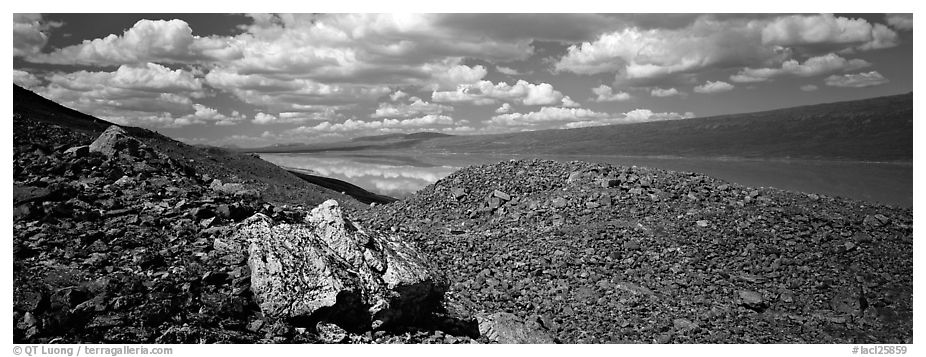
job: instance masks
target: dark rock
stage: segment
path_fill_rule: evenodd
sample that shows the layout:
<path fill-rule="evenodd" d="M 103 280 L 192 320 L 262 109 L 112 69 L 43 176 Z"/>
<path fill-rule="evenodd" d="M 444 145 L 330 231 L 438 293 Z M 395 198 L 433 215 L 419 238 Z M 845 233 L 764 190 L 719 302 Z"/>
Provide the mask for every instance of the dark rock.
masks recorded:
<path fill-rule="evenodd" d="M 505 344 L 551 344 L 555 342 L 551 335 L 543 329 L 537 321 L 525 321 L 510 313 L 501 312 L 492 314 L 481 314 L 477 315 L 478 326 L 480 335 L 484 336 L 490 341 Z"/>
<path fill-rule="evenodd" d="M 754 291 L 745 290 L 741 290 L 737 293 L 739 298 L 738 300 L 740 304 L 750 309 L 755 310 L 760 312 L 764 310 L 768 307 L 768 303 L 764 298 L 762 294 Z"/>
<path fill-rule="evenodd" d="M 335 324 L 326 322 L 318 322 L 315 327 L 319 340 L 324 343 L 331 344 L 336 344 L 345 342 L 347 340 L 348 334 L 345 330 Z"/>
<path fill-rule="evenodd" d="M 510 195 L 499 190 L 495 190 L 494 192 L 493 190 L 493 196 L 498 198 L 504 201 L 509 201 L 510 199 Z"/>
<path fill-rule="evenodd" d="M 88 145 L 84 145 L 80 146 L 72 147 L 64 151 L 65 155 L 70 155 L 76 158 L 87 157 L 90 153 L 90 149 Z"/>
<path fill-rule="evenodd" d="M 466 195 L 466 192 L 464 188 L 457 187 L 451 189 L 451 194 L 453 195 L 454 199 L 460 200 L 462 198 Z"/>

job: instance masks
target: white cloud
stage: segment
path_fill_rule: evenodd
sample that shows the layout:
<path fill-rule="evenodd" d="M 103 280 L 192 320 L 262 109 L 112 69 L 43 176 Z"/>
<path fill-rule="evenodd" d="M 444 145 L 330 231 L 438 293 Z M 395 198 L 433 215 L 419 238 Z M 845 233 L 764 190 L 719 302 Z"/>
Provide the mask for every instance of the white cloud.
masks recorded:
<path fill-rule="evenodd" d="M 638 109 L 625 113 L 613 114 L 593 111 L 588 109 L 578 108 L 544 107 L 535 112 L 523 113 L 513 113 L 497 115 L 490 120 L 491 125 L 497 127 L 529 127 L 544 124 L 552 124 L 557 125 L 561 128 L 571 128 L 655 121 L 693 118 L 694 114 L 689 112 L 684 114 L 674 113 L 656 113 L 647 109 Z"/>
<path fill-rule="evenodd" d="M 515 69 L 507 67 L 501 66 L 496 66 L 496 70 L 503 74 L 510 76 L 514 76 L 521 75 L 522 73 Z"/>
<path fill-rule="evenodd" d="M 819 15 L 794 15 L 776 18 L 762 29 L 762 43 L 769 45 L 788 46 L 818 44 L 858 44 L 858 49 L 866 50 L 892 47 L 896 46 L 897 34 L 882 24 L 872 24 L 861 18 L 838 17 L 831 14 L 821 14 Z"/>
<path fill-rule="evenodd" d="M 51 28 L 60 26 L 60 23 L 49 23 L 45 22 L 40 14 L 13 13 L 13 57 L 27 57 L 39 53 L 46 44 L 48 40 L 48 32 Z"/>
<path fill-rule="evenodd" d="M 562 106 L 565 107 L 570 108 L 581 107 L 580 103 L 574 101 L 568 96 L 564 96 L 562 99 Z"/>
<path fill-rule="evenodd" d="M 651 96 L 656 97 L 668 97 L 678 95 L 681 93 L 675 88 L 664 89 L 662 88 L 653 88 L 650 92 Z"/>
<path fill-rule="evenodd" d="M 387 117 L 392 118 L 400 117 L 404 118 L 426 114 L 441 114 L 441 113 L 453 111 L 453 107 L 434 103 L 429 103 L 419 99 L 409 104 L 401 104 L 395 105 L 388 103 L 380 103 L 379 106 L 371 116 L 373 118 L 383 118 Z"/>
<path fill-rule="evenodd" d="M 44 77 L 49 83 L 45 88 L 36 89 L 44 96 L 66 106 L 98 117 L 128 125 L 155 126 L 179 126 L 191 124 L 190 118 L 175 122 L 175 119 L 197 111 L 191 98 L 201 98 L 205 96 L 201 80 L 184 70 L 173 70 L 157 64 L 149 63 L 142 66 L 121 66 L 114 72 L 105 72 L 78 71 L 71 73 L 54 73 Z"/>
<path fill-rule="evenodd" d="M 259 124 L 269 124 L 278 122 L 279 118 L 271 114 L 267 114 L 262 112 L 258 112 L 255 116 L 253 120 L 254 123 Z"/>
<path fill-rule="evenodd" d="M 631 99 L 630 94 L 625 92 L 612 93 L 612 88 L 606 85 L 601 85 L 591 90 L 598 96 L 595 100 L 597 102 L 625 101 Z"/>
<path fill-rule="evenodd" d="M 426 65 L 427 71 L 434 73 L 434 79 L 438 82 L 431 86 L 435 89 L 445 88 L 450 89 L 455 88 L 460 85 L 476 83 L 487 75 L 486 67 L 479 65 L 472 67 L 464 65 L 457 65 L 447 68 L 441 67 L 432 69 L 430 65 Z"/>
<path fill-rule="evenodd" d="M 809 58 L 802 64 L 795 60 L 790 60 L 783 62 L 780 68 L 745 68 L 730 77 L 732 81 L 740 83 L 748 83 L 761 82 L 779 76 L 788 75 L 802 77 L 808 77 L 830 73 L 838 71 L 851 71 L 871 66 L 871 63 L 861 59 L 852 59 L 848 60 L 833 53 Z"/>
<path fill-rule="evenodd" d="M 14 69 L 13 72 L 13 82 L 18 85 L 24 88 L 28 89 L 32 89 L 39 86 L 41 84 L 41 80 L 30 72 Z"/>
<path fill-rule="evenodd" d="M 521 79 L 512 86 L 504 82 L 495 84 L 490 81 L 483 80 L 473 84 L 458 86 L 455 91 L 436 91 L 432 93 L 432 102 L 467 102 L 479 105 L 494 104 L 498 101 L 510 101 L 526 105 L 545 105 L 557 103 L 562 100 L 563 94 L 555 89 L 549 83 L 531 84 Z"/>
<path fill-rule="evenodd" d="M 747 19 L 702 15 L 686 26 L 671 28 L 644 28 L 632 26 L 601 34 L 596 40 L 570 46 L 566 54 L 555 63 L 554 71 L 589 75 L 603 73 L 615 73 L 617 79 L 642 80 L 654 79 L 711 68 L 748 67 L 765 67 L 782 62 L 794 53 L 793 47 L 816 45 L 841 47 L 843 51 L 880 49 L 896 46 L 898 38 L 896 33 L 882 24 L 873 24 L 861 18 L 855 19 L 825 14 L 821 15 L 797 15 Z"/>
<path fill-rule="evenodd" d="M 705 94 L 716 93 L 724 92 L 732 90 L 735 86 L 726 82 L 720 81 L 708 81 L 701 85 L 694 87 L 694 92 L 699 93 Z"/>
<path fill-rule="evenodd" d="M 33 62 L 64 64 L 109 65 L 135 64 L 149 62 L 176 63 L 189 63 L 240 58 L 241 52 L 230 39 L 206 38 L 192 35 L 192 28 L 184 21 L 175 19 L 170 21 L 160 20 L 140 20 L 120 36 L 114 34 L 101 38 L 86 40 L 80 44 L 59 49 L 47 54 L 35 54 L 27 59 Z"/>
<path fill-rule="evenodd" d="M 619 78 L 642 79 L 663 77 L 672 74 L 692 71 L 720 64 L 731 65 L 742 63 L 761 62 L 779 55 L 775 49 L 762 45 L 760 39 L 759 22 L 740 19 L 721 21 L 709 16 L 702 16 L 686 27 L 671 29 L 628 27 L 622 30 L 603 34 L 596 40 L 569 47 L 566 54 L 554 65 L 555 71 L 566 71 L 581 74 L 617 73 Z"/>
<path fill-rule="evenodd" d="M 568 121 L 573 121 L 585 119 L 596 119 L 605 118 L 610 115 L 606 113 L 596 112 L 592 110 L 580 108 L 542 107 L 539 111 L 526 113 L 513 113 L 503 114 L 492 117 L 490 123 L 497 125 L 506 126 L 532 125 L 545 122 Z"/>
<path fill-rule="evenodd" d="M 691 112 L 680 113 L 672 112 L 654 112 L 648 109 L 636 109 L 626 113 L 624 113 L 620 116 L 595 120 L 587 120 L 567 123 L 561 128 L 569 128 L 590 127 L 608 125 L 658 121 L 675 120 L 694 118 L 696 116 Z"/>
<path fill-rule="evenodd" d="M 903 13 L 901 14 L 885 14 L 885 21 L 892 27 L 898 30 L 907 31 L 912 31 L 913 27 L 913 13 Z"/>
<path fill-rule="evenodd" d="M 807 85 L 802 85 L 800 88 L 802 91 L 809 92 L 818 90 L 819 88 L 818 86 L 811 84 L 805 84 Z"/>
<path fill-rule="evenodd" d="M 384 119 L 377 121 L 364 121 L 352 119 L 348 119 L 341 123 L 334 123 L 326 121 L 313 126 L 302 126 L 292 130 L 293 132 L 303 134 L 334 133 L 345 133 L 347 132 L 357 134 L 367 132 L 396 132 L 428 130 L 449 129 L 449 127 L 454 126 L 455 122 L 453 118 L 445 115 L 428 115 L 417 118 L 403 119 Z"/>
<path fill-rule="evenodd" d="M 287 76 L 274 76 L 262 74 L 242 74 L 224 69 L 215 69 L 206 74 L 205 79 L 208 84 L 214 88 L 230 92 L 243 102 L 263 107 L 271 111 L 288 111 L 296 109 L 300 106 L 323 104 L 332 105 L 374 101 L 383 96 L 390 94 L 391 90 L 388 86 L 382 85 L 377 86 L 347 83 L 343 84 L 330 84 L 304 78 L 294 78 Z"/>
<path fill-rule="evenodd" d="M 881 85 L 889 82 L 889 80 L 876 71 L 870 71 L 872 72 L 840 75 L 833 75 L 825 79 L 825 84 L 829 86 L 838 87 L 843 87 L 858 88 Z"/>
<path fill-rule="evenodd" d="M 508 103 L 503 103 L 500 107 L 495 110 L 495 113 L 501 114 L 508 113 L 512 110 L 511 105 Z"/>
<path fill-rule="evenodd" d="M 398 90 L 389 96 L 392 101 L 398 101 L 398 100 L 407 96 L 408 96 L 408 94 L 400 90 Z"/>
<path fill-rule="evenodd" d="M 182 126 L 196 124 L 204 124 L 210 122 L 214 123 L 216 125 L 226 126 L 235 125 L 245 120 L 244 116 L 237 112 L 233 112 L 230 116 L 219 113 L 216 109 L 215 109 L 197 103 L 193 104 L 194 113 L 176 118 L 173 123 L 174 126 Z"/>

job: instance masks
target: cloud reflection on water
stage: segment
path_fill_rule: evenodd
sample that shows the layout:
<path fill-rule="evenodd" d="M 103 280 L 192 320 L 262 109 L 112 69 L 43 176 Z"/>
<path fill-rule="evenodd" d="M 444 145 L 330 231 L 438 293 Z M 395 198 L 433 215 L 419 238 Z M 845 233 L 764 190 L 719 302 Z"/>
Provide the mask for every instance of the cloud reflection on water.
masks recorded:
<path fill-rule="evenodd" d="M 364 162 L 352 157 L 326 157 L 309 154 L 261 154 L 263 159 L 282 167 L 310 171 L 319 176 L 329 177 L 345 181 L 377 193 L 395 197 L 402 197 L 410 194 L 448 175 L 460 168 L 452 166 L 420 166 L 383 162 Z"/>

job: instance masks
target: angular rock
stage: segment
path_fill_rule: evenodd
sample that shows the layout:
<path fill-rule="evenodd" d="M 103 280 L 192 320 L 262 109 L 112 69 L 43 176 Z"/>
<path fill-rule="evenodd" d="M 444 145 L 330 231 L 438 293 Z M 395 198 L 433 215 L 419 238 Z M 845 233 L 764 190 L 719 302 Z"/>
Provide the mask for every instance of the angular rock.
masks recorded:
<path fill-rule="evenodd" d="M 509 201 L 510 199 L 510 195 L 506 193 L 496 189 L 493 193 L 493 196 L 498 198 L 504 201 Z"/>
<path fill-rule="evenodd" d="M 113 156 L 122 152 L 126 152 L 132 155 L 136 153 L 140 145 L 139 141 L 131 137 L 119 126 L 112 125 L 103 132 L 95 141 L 90 144 L 89 149 L 90 152 L 100 152 L 107 156 Z"/>
<path fill-rule="evenodd" d="M 318 206 L 306 217 L 305 224 L 277 224 L 262 214 L 257 214 L 239 224 L 234 240 L 249 242 L 249 266 L 251 270 L 251 288 L 263 313 L 267 316 L 277 318 L 291 318 L 324 319 L 350 329 L 376 328 L 393 323 L 422 316 L 433 308 L 446 289 L 447 283 L 413 247 L 399 238 L 365 232 L 344 216 L 335 200 L 329 200 Z"/>
<path fill-rule="evenodd" d="M 745 290 L 741 290 L 738 292 L 739 300 L 740 304 L 752 310 L 761 311 L 768 307 L 768 304 L 760 293 L 753 291 Z"/>
<path fill-rule="evenodd" d="M 456 187 L 458 188 L 453 188 L 452 187 L 451 192 L 454 198 L 458 200 L 465 196 L 466 192 L 464 188 L 462 188 Z"/>
<path fill-rule="evenodd" d="M 320 341 L 329 344 L 335 344 L 344 342 L 348 336 L 347 332 L 336 324 L 324 322 L 320 322 L 316 324 L 316 332 Z"/>
<path fill-rule="evenodd" d="M 88 145 L 83 145 L 81 146 L 72 147 L 64 151 L 65 154 L 74 156 L 75 158 L 84 157 L 90 154 L 90 150 Z"/>
<path fill-rule="evenodd" d="M 216 191 L 235 195 L 243 193 L 247 190 L 243 184 L 239 183 L 224 183 L 218 179 L 214 179 L 210 185 L 210 189 Z"/>
<path fill-rule="evenodd" d="M 543 329 L 539 322 L 533 321 L 525 322 L 514 314 L 503 312 L 491 314 L 479 314 L 476 316 L 480 335 L 485 336 L 490 341 L 505 344 L 551 344 L 556 342 L 549 333 Z"/>

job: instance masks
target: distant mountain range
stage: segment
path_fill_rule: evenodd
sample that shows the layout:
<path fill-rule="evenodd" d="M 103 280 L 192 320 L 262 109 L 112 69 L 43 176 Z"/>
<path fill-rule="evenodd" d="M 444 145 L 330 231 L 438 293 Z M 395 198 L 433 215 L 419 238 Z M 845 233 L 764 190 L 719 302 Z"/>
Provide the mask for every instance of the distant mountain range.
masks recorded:
<path fill-rule="evenodd" d="M 427 140 L 435 139 L 448 138 L 453 136 L 447 134 L 431 132 L 418 132 L 409 134 L 395 133 L 371 136 L 356 137 L 346 141 L 330 143 L 302 144 L 290 143 L 292 144 L 276 144 L 264 147 L 243 149 L 233 149 L 240 151 L 256 153 L 304 153 L 326 151 L 355 151 L 369 149 L 400 149 L 413 147 Z"/>
<path fill-rule="evenodd" d="M 504 134 L 453 136 L 433 133 L 395 134 L 358 138 L 338 143 L 296 145 L 245 150 L 251 152 L 306 152 L 364 150 L 409 150 L 423 152 L 464 153 L 598 155 L 705 157 L 873 161 L 913 161 L 913 92 L 905 94 L 842 102 L 804 106 L 759 112 L 667 121 L 626 124 L 574 129 L 558 129 Z"/>

